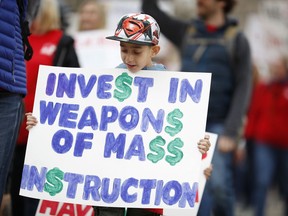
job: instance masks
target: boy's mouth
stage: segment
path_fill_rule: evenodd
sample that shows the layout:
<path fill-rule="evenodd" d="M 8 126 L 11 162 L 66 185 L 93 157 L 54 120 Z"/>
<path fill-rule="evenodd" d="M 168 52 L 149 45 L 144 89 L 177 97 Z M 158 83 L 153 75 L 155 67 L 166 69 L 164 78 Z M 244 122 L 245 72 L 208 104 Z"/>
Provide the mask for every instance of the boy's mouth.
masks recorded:
<path fill-rule="evenodd" d="M 128 68 L 132 68 L 136 67 L 136 65 L 128 64 L 126 64 Z"/>

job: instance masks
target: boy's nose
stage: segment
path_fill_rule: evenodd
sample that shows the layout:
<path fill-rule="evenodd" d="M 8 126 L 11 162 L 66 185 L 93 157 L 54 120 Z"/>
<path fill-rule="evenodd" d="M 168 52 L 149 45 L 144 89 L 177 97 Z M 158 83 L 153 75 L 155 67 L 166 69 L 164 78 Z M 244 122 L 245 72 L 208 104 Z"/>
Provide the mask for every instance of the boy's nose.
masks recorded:
<path fill-rule="evenodd" d="M 128 61 L 133 61 L 134 58 L 133 54 L 127 54 L 126 59 Z"/>

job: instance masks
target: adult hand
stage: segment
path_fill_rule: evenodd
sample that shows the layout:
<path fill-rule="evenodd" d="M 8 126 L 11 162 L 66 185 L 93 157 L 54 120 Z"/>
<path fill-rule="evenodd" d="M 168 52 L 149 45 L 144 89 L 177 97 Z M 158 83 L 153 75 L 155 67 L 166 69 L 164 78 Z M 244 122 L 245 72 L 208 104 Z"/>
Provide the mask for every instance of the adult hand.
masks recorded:
<path fill-rule="evenodd" d="M 221 135 L 220 137 L 219 135 L 218 142 L 218 150 L 221 152 L 226 153 L 234 151 L 236 149 L 237 145 L 235 140 L 227 136 L 225 136 Z"/>
<path fill-rule="evenodd" d="M 235 161 L 237 164 L 240 163 L 244 161 L 246 156 L 246 140 L 242 139 L 237 146 L 237 147 L 234 154 L 235 160 Z"/>

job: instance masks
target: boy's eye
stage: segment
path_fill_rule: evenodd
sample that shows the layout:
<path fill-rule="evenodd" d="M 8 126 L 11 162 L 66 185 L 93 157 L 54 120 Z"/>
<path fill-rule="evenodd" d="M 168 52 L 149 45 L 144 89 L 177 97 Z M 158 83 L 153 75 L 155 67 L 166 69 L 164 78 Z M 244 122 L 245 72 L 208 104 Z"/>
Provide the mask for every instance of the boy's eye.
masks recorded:
<path fill-rule="evenodd" d="M 142 53 L 142 51 L 140 50 L 131 50 L 131 51 L 134 55 L 138 55 Z M 121 48 L 121 52 L 124 53 L 128 53 L 129 51 L 129 50 L 125 48 Z"/>
<path fill-rule="evenodd" d="M 137 55 L 141 54 L 141 51 L 134 51 L 134 54 Z"/>

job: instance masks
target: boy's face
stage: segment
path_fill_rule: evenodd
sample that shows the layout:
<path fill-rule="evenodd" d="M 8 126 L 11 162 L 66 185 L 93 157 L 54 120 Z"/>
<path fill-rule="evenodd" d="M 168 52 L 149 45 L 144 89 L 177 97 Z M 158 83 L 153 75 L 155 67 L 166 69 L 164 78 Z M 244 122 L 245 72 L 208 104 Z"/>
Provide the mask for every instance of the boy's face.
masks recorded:
<path fill-rule="evenodd" d="M 121 52 L 121 57 L 123 62 L 127 67 L 130 72 L 137 72 L 145 67 L 153 66 L 152 65 L 152 57 L 153 57 L 159 52 L 160 48 L 159 46 L 155 46 L 141 45 L 124 42 L 120 42 Z"/>

